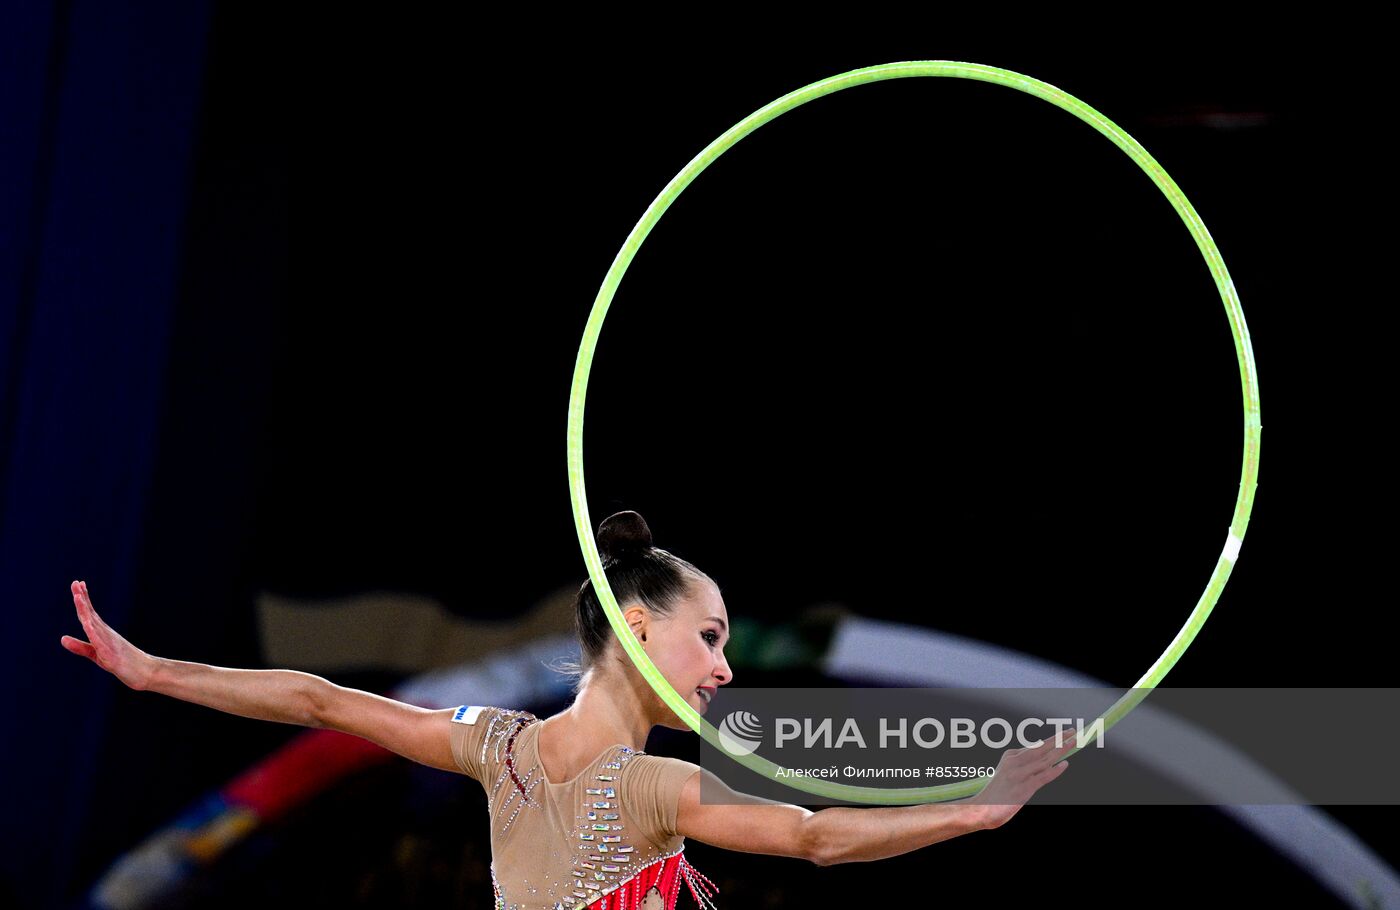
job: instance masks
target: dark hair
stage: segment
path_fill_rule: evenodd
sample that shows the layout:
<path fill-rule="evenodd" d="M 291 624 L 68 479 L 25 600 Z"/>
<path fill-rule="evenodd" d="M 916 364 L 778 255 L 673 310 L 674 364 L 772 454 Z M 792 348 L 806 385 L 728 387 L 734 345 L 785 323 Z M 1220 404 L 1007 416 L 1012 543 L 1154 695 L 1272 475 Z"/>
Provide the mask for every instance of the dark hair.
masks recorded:
<path fill-rule="evenodd" d="M 639 601 L 657 616 L 666 616 L 673 612 L 679 599 L 685 595 L 692 580 L 710 578 L 687 561 L 652 545 L 652 534 L 645 520 L 636 511 L 622 511 L 602 520 L 597 532 L 598 547 L 607 581 L 620 608 Z M 564 669 L 579 675 L 574 687 L 576 695 L 582 683 L 582 676 L 605 655 L 614 633 L 590 579 L 582 584 L 575 601 L 575 624 L 580 646 L 581 665 L 566 664 Z"/>

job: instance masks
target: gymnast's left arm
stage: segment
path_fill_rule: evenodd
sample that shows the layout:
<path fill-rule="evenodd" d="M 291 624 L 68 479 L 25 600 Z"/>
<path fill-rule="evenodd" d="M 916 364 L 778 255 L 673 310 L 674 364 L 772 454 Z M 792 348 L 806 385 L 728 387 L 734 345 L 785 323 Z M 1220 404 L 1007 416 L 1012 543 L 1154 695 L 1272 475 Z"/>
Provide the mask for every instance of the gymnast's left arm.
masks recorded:
<path fill-rule="evenodd" d="M 983 808 L 965 803 L 869 808 L 833 807 L 814 812 L 802 807 L 736 793 L 707 770 L 694 773 L 683 787 L 677 813 L 677 833 L 717 847 L 739 851 L 804 859 L 820 866 L 890 857 L 986 827 Z M 700 802 L 701 775 L 710 775 L 705 787 L 713 787 L 718 796 L 705 803 Z"/>
<path fill-rule="evenodd" d="M 1072 737 L 1057 745 L 1049 739 L 1034 747 L 1006 750 L 992 777 L 977 795 L 960 801 L 899 807 L 833 807 L 815 811 L 736 793 L 710 772 L 699 770 L 686 781 L 677 807 L 676 832 L 714 846 L 740 851 L 803 858 L 821 866 L 850 862 L 867 862 L 896 856 L 971 832 L 997 828 L 1006 823 L 1042 787 L 1062 775 L 1068 765 L 1066 755 L 1076 747 Z M 719 797 L 701 803 L 701 775 L 710 775 L 707 783 Z"/>

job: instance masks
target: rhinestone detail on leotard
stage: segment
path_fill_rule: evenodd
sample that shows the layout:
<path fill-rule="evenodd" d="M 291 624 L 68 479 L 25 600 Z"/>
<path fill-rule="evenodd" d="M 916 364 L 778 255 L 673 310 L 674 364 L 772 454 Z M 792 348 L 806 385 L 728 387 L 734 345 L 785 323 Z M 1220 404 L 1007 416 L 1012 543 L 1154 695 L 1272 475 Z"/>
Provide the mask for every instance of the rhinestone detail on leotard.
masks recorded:
<path fill-rule="evenodd" d="M 564 882 L 562 899 L 555 902 L 552 910 L 649 910 L 659 895 L 663 908 L 674 908 L 683 881 L 701 910 L 718 910 L 710 896 L 720 890 L 713 882 L 693 867 L 683 854 L 684 845 L 640 868 L 634 867 L 635 846 L 623 842 L 624 825 L 619 822 L 617 783 L 623 768 L 638 752 L 619 744 L 598 769 L 597 786 L 586 787 L 575 831 L 579 849 L 572 858 L 571 883 Z M 510 810 L 499 830 L 504 835 L 523 808 L 543 808 L 532 795 L 543 776 L 537 763 L 522 775 L 516 765 L 514 745 L 519 732 L 538 719 L 527 712 L 502 711 L 493 716 L 482 743 L 481 760 L 484 766 L 489 749 L 494 747 L 496 759 L 504 759 L 498 776 L 491 789 L 493 794 L 510 779 L 513 789 L 500 806 Z M 507 903 L 497 880 L 493 861 L 491 871 L 495 910 L 518 910 L 519 904 Z M 652 904 L 644 903 L 651 892 Z"/>

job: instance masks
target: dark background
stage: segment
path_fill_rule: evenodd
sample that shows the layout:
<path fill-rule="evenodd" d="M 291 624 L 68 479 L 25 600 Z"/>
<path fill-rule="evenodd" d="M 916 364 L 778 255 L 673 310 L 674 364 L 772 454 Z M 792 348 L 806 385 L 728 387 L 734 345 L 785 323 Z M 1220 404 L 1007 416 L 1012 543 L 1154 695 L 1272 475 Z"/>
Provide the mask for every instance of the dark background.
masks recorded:
<path fill-rule="evenodd" d="M 150 653 L 228 666 L 259 666 L 252 602 L 259 592 L 322 598 L 380 589 L 432 595 L 463 616 L 507 618 L 584 575 L 568 504 L 564 444 L 569 384 L 582 326 L 609 262 L 652 198 L 706 144 L 763 103 L 829 75 L 896 59 L 965 59 L 1026 73 L 1080 97 L 1138 139 L 1186 192 L 1218 244 L 1238 289 L 1256 350 L 1265 431 L 1258 496 L 1242 556 L 1209 624 L 1170 676 L 1172 686 L 1386 685 L 1394 646 L 1381 632 L 1392 483 L 1383 441 L 1388 331 L 1377 264 L 1390 187 L 1368 138 L 1374 101 L 1356 43 L 1168 39 L 1120 51 L 869 21 L 809 41 L 790 31 L 644 23 L 637 41 L 612 38 L 623 23 L 537 23 L 530 32 L 396 12 L 299 14 L 228 3 L 112 5 L 23 3 L 6 43 L 3 390 L 0 587 L 17 645 L 5 666 L 7 819 L 0 893 L 27 907 L 76 899 L 118 854 L 296 732 L 127 690 L 56 643 L 78 629 L 66 583 L 84 577 L 106 621 Z M 1242 434 L 1238 367 L 1222 305 L 1198 250 L 1165 199 L 1128 158 L 1079 120 L 1028 95 L 965 80 L 909 79 L 864 86 L 820 99 L 760 129 L 700 176 L 649 237 L 614 301 L 592 371 L 585 450 L 593 521 L 624 507 L 644 513 L 662 545 L 707 569 L 723 587 L 730 615 L 776 621 L 818 601 L 998 643 L 1126 687 L 1140 677 L 1188 616 L 1223 544 L 1238 486 Z M 729 906 L 795 906 L 810 885 L 825 895 L 1004 893 L 1056 898 L 1058 884 L 1098 875 L 1104 900 L 1192 894 L 1208 876 L 1253 897 L 1331 898 L 1212 809 L 1026 810 L 1005 830 L 874 865 L 826 869 L 690 846 L 695 865 L 720 880 Z M 231 858 L 222 899 L 272 901 L 272 882 L 305 905 L 410 906 L 404 890 L 342 887 L 382 864 L 389 832 L 411 829 L 484 876 L 485 825 L 459 780 L 401 763 L 288 829 L 281 853 Z M 1393 807 L 1329 808 L 1394 863 Z M 1328 749 L 1316 719 L 1301 719 L 1290 748 Z M 335 681 L 384 691 L 398 680 L 368 672 Z M 466 890 L 461 906 L 486 906 L 490 884 Z"/>

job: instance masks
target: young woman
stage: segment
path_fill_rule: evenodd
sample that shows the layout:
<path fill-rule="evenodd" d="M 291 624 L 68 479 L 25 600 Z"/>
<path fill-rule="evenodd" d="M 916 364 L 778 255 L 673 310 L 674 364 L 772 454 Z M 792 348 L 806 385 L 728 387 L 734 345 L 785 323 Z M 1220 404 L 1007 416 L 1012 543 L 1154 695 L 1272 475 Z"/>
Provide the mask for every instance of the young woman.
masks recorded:
<path fill-rule="evenodd" d="M 524 910 L 673 910 L 683 881 L 697 902 L 710 906 L 714 885 L 686 862 L 683 852 L 686 837 L 727 849 L 807 859 L 818 865 L 882 859 L 1008 821 L 1036 790 L 1063 773 L 1074 741 L 1006 751 L 991 780 L 977 796 L 960 802 L 902 807 L 809 809 L 736 794 L 711 774 L 705 785 L 725 798 L 700 800 L 701 770 L 696 764 L 642 752 L 652 726 L 689 729 L 641 677 L 616 639 L 589 581 L 582 586 L 575 605 L 582 660 L 574 704 L 544 721 L 525 711 L 473 705 L 433 711 L 341 686 L 299 671 L 229 669 L 154 657 L 131 645 L 97 617 L 82 581 L 73 582 L 72 593 L 88 642 L 65 635 L 60 641 L 67 650 L 89 658 L 133 689 L 154 691 L 246 717 L 334 729 L 362 737 L 424 765 L 470 775 L 484 786 L 489 800 L 496 907 Z M 597 539 L 607 577 L 630 630 L 671 686 L 703 714 L 717 690 L 734 679 L 723 652 L 729 633 L 726 607 L 714 582 L 690 563 L 652 545 L 651 533 L 640 515 L 623 511 L 603 521 Z"/>

